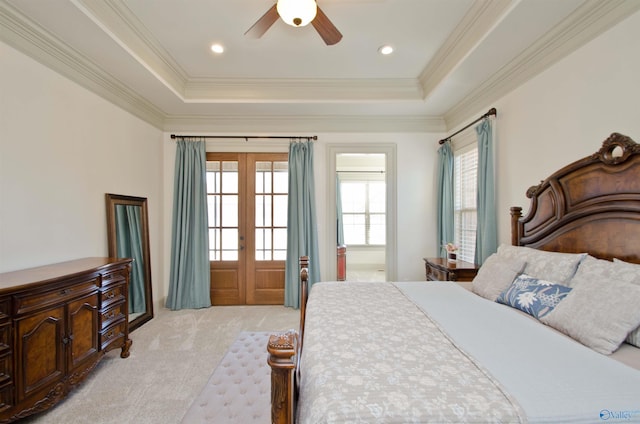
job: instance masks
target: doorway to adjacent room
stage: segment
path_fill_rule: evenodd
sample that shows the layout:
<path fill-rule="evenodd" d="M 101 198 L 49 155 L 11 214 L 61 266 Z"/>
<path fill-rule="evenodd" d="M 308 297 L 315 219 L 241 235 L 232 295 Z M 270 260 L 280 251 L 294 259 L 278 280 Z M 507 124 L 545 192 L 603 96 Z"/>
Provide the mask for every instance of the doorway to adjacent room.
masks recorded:
<path fill-rule="evenodd" d="M 340 269 L 342 264 L 338 255 L 337 280 L 362 281 L 385 281 L 386 217 L 386 204 L 385 155 L 378 153 L 341 153 L 336 155 L 336 200 L 337 206 L 338 246 L 343 246 L 344 258 L 344 270 Z"/>
<path fill-rule="evenodd" d="M 376 145 L 351 145 L 338 144 L 329 146 L 329 172 L 335 176 L 335 184 L 328 184 L 329 210 L 330 233 L 329 240 L 335 240 L 335 244 L 329 242 L 329 273 L 335 272 L 335 279 L 354 281 L 391 281 L 395 279 L 396 272 L 395 249 L 395 197 L 395 146 L 386 144 Z"/>

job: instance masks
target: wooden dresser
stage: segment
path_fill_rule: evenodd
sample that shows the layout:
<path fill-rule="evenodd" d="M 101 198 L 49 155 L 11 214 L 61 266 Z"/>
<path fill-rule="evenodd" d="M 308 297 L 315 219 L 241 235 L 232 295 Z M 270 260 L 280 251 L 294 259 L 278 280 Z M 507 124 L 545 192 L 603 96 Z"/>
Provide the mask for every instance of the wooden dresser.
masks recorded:
<path fill-rule="evenodd" d="M 0 274 L 0 422 L 9 422 L 48 409 L 66 396 L 69 391 L 86 377 L 108 350 L 120 348 L 122 358 L 128 357 L 131 343 L 128 326 L 128 289 L 131 259 L 97 258 L 86 258 L 19 271 Z"/>
<path fill-rule="evenodd" d="M 476 275 L 478 270 L 478 266 L 472 263 L 459 260 L 455 262 L 450 262 L 445 258 L 422 258 L 425 262 L 425 267 L 426 279 L 430 281 L 458 281 L 465 282 L 472 281 Z"/>

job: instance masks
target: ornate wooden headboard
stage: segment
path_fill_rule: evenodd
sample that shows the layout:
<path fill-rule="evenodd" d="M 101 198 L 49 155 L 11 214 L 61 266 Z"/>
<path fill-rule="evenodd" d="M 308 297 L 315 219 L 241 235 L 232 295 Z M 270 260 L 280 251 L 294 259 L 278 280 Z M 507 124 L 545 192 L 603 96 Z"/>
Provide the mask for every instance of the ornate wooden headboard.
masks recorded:
<path fill-rule="evenodd" d="M 532 247 L 544 250 L 579 253 L 585 252 L 602 259 L 617 258 L 629 262 L 640 263 L 640 146 L 629 137 L 614 133 L 606 139 L 598 152 L 568 165 L 553 174 L 536 186 L 530 187 L 526 194 L 531 200 L 530 209 L 526 216 L 522 217 L 522 207 L 511 207 L 512 244 Z"/>

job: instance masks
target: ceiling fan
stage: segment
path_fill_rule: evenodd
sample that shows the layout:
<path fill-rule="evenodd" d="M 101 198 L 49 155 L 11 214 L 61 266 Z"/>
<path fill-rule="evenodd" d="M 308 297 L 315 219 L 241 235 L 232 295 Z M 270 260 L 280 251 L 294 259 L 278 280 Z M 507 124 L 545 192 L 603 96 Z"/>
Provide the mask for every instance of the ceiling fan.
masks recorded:
<path fill-rule="evenodd" d="M 276 22 L 279 17 L 286 23 L 295 27 L 304 26 L 310 22 L 327 45 L 333 45 L 337 43 L 342 39 L 342 35 L 320 8 L 317 5 L 315 0 L 277 0 L 277 2 L 244 34 L 254 38 L 260 38 Z"/>

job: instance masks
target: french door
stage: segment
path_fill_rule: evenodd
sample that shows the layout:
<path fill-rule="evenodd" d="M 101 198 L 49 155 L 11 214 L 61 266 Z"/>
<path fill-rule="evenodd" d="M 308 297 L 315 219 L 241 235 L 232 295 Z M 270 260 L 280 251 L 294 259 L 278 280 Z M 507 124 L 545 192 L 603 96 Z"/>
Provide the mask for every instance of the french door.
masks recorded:
<path fill-rule="evenodd" d="M 211 301 L 213 305 L 263 304 L 282 304 L 284 300 L 284 290 L 287 231 L 288 154 L 284 153 L 207 153 L 207 177 L 210 269 L 211 277 Z"/>

